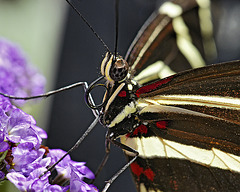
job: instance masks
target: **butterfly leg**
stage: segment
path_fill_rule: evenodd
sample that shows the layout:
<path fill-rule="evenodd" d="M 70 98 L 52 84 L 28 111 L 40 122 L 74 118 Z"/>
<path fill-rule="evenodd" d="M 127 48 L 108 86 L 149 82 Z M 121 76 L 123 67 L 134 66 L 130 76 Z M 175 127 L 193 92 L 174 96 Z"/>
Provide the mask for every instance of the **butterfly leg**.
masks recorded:
<path fill-rule="evenodd" d="M 96 172 L 95 173 L 95 179 L 94 179 L 90 182 L 93 183 L 98 176 L 99 174 L 102 170 L 102 169 L 105 165 L 108 159 L 110 152 L 110 141 L 106 139 L 105 146 L 105 155 L 103 159 Z"/>
<path fill-rule="evenodd" d="M 79 146 L 82 142 L 88 135 L 96 125 L 98 122 L 100 117 L 98 115 L 95 119 L 87 129 L 84 133 L 77 141 L 70 150 L 68 150 L 66 154 L 62 156 L 59 160 L 47 169 L 47 171 L 46 171 L 41 175 L 39 176 L 41 177 L 47 173 L 48 171 L 52 172 L 52 171 L 59 162 L 60 162 L 68 155 Z"/>
<path fill-rule="evenodd" d="M 0 95 L 1 95 L 10 99 L 19 100 L 28 100 L 40 98 L 46 98 L 52 95 L 68 90 L 76 87 L 83 86 L 85 92 L 87 91 L 88 87 L 88 86 L 87 82 L 79 82 L 60 88 L 56 90 L 50 91 L 46 93 L 34 96 L 24 97 L 16 97 L 18 96 L 9 95 L 4 93 L 0 93 Z M 99 114 L 99 111 L 96 109 L 92 109 L 92 111 L 96 118 Z M 93 105 L 95 105 L 91 95 L 90 93 L 88 97 L 90 103 Z"/>
<path fill-rule="evenodd" d="M 110 142 L 124 150 L 125 150 L 134 154 L 133 159 L 132 159 L 119 170 L 116 174 L 112 176 L 110 180 L 107 181 L 105 186 L 103 190 L 102 191 L 102 192 L 106 192 L 110 186 L 121 173 L 123 172 L 135 161 L 139 154 L 138 151 L 135 150 L 126 145 L 123 144 L 116 140 L 116 137 L 113 135 L 112 137 L 111 134 L 107 136 L 107 140 L 111 141 Z"/>
<path fill-rule="evenodd" d="M 1 95 L 10 99 L 21 100 L 28 100 L 40 98 L 46 98 L 50 96 L 58 93 L 64 91 L 77 87 L 82 86 L 84 86 L 85 91 L 88 87 L 88 86 L 87 82 L 78 82 L 58 89 L 56 90 L 50 91 L 46 93 L 34 96 L 24 97 L 18 97 L 2 93 L 0 93 L 0 95 Z"/>

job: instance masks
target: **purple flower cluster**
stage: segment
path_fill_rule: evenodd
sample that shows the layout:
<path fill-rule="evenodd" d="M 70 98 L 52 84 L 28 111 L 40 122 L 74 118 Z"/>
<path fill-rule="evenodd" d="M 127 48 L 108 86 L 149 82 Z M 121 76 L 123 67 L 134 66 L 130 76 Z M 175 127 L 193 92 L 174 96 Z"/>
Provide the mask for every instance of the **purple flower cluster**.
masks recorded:
<path fill-rule="evenodd" d="M 45 131 L 40 128 L 36 126 L 36 123 L 32 116 L 29 115 L 25 113 L 20 109 L 19 109 L 13 105 L 8 100 L 1 96 L 0 99 L 0 152 L 3 152 L 9 149 L 9 143 L 19 144 L 24 143 L 31 142 L 35 148 L 39 148 L 41 144 L 42 140 L 42 138 L 47 138 L 47 135 Z"/>
<path fill-rule="evenodd" d="M 47 171 L 46 167 L 50 166 L 56 162 L 60 157 L 66 153 L 66 152 L 59 149 L 50 150 L 45 158 L 45 149 L 41 148 L 37 150 L 33 148 L 33 143 L 23 143 L 25 144 L 20 144 L 12 150 L 14 169 L 13 171 L 7 174 L 7 179 L 13 183 L 21 191 L 49 191 L 64 192 L 70 189 L 71 192 L 96 192 L 97 190 L 95 186 L 86 184 L 83 180 L 85 178 L 94 179 L 94 174 L 87 168 L 83 162 L 76 162 L 71 160 L 69 155 L 64 158 L 60 163 L 56 165 L 57 175 L 56 177 L 52 179 L 51 183 L 49 182 L 49 178 L 52 174 L 48 171 L 45 175 L 41 176 L 43 173 Z"/>
<path fill-rule="evenodd" d="M 38 73 L 36 69 L 31 66 L 26 59 L 20 48 L 15 45 L 4 39 L 0 39 L 0 92 L 20 97 L 24 97 L 38 95 L 44 92 L 45 79 L 42 75 Z M 23 99 L 14 102 L 15 104 L 20 105 L 24 103 Z"/>
<path fill-rule="evenodd" d="M 46 192 L 51 191 L 61 192 L 70 190 L 72 192 L 96 192 L 97 190 L 95 186 L 86 184 L 83 180 L 85 178 L 94 179 L 94 174 L 86 167 L 84 162 L 76 162 L 71 160 L 69 155 L 64 158 L 55 168 L 57 172 L 55 178 L 47 169 L 63 156 L 66 152 L 59 149 L 50 150 L 46 147 L 41 145 L 43 139 L 47 138 L 46 132 L 40 128 L 36 126 L 36 122 L 32 116 L 24 112 L 12 104 L 9 99 L 2 96 L 0 96 L 0 180 L 8 179 L 11 182 L 21 191 L 29 191 L 33 192 L 37 191 L 41 192 L 42 191 Z M 29 67 L 20 50 L 10 43 L 5 40 L 0 40 L 0 92 L 23 97 L 42 93 L 44 85 L 44 78 L 36 73 L 36 71 Z"/>

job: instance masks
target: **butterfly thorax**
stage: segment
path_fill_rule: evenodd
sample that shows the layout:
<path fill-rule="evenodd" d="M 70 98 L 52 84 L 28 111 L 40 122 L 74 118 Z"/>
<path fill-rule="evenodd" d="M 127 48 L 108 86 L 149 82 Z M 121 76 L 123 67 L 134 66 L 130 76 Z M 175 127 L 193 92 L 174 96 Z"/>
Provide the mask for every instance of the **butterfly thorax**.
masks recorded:
<path fill-rule="evenodd" d="M 139 87 L 137 83 L 130 78 L 129 67 L 127 63 L 124 59 L 120 57 L 116 57 L 108 52 L 102 62 L 101 69 L 102 75 L 104 75 L 106 82 L 107 89 L 104 100 L 107 99 L 107 101 L 102 110 L 103 114 L 101 121 L 107 128 L 109 128 L 110 132 L 114 133 L 115 137 L 128 133 L 133 131 L 134 125 L 138 123 L 136 116 L 137 110 L 136 105 L 137 107 L 137 98 L 135 94 L 134 94 Z"/>

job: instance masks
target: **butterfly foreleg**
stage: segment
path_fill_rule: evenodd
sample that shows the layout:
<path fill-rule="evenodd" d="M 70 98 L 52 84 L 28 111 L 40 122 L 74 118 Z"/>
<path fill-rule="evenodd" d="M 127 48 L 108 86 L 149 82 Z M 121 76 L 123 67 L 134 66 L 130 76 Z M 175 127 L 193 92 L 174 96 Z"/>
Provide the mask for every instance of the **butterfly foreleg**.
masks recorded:
<path fill-rule="evenodd" d="M 95 178 L 97 178 L 99 174 L 102 170 L 102 169 L 105 165 L 108 159 L 110 152 L 110 143 L 111 145 L 110 140 L 106 139 L 105 144 L 105 154 L 103 159 L 96 172 L 95 173 Z M 91 183 L 92 183 L 96 180 L 94 178 Z"/>
<path fill-rule="evenodd" d="M 48 92 L 43 94 L 33 96 L 25 97 L 20 97 L 7 94 L 3 93 L 0 93 L 0 95 L 1 95 L 10 99 L 19 100 L 29 100 L 41 98 L 46 98 L 52 95 L 68 90 L 76 87 L 83 86 L 85 94 L 88 89 L 88 87 L 89 87 L 87 82 L 78 82 L 73 84 Z M 89 102 L 93 105 L 95 105 L 93 100 L 91 94 L 89 94 L 88 97 Z M 92 111 L 96 118 L 99 114 L 99 111 L 96 109 L 92 109 Z"/>

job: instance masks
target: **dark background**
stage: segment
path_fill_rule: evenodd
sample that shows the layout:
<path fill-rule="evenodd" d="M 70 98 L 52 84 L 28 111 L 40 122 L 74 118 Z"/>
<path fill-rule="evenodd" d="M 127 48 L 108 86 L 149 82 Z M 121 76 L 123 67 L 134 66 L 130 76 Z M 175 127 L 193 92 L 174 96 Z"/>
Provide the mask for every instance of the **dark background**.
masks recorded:
<path fill-rule="evenodd" d="M 88 27 L 82 21 L 78 15 L 69 7 L 69 12 L 66 24 L 59 61 L 59 67 L 56 88 L 62 87 L 80 81 L 87 81 L 89 84 L 99 76 L 102 57 L 106 51 L 101 43 L 95 37 Z M 94 119 L 91 110 L 85 105 L 83 88 L 79 87 L 54 96 L 50 119 L 47 145 L 51 148 L 61 148 L 67 151 L 83 133 Z M 124 56 L 130 44 L 140 27 L 156 7 L 156 0 L 120 0 L 120 18 L 118 52 Z M 221 19 L 217 19 L 217 23 L 221 25 L 218 29 L 218 46 L 220 53 L 220 61 L 225 61 L 231 59 L 238 59 L 240 54 L 239 44 L 240 40 L 239 29 L 239 5 L 238 0 L 233 1 L 225 1 L 223 7 L 226 11 L 217 9 Z M 74 1 L 78 9 L 87 19 L 111 50 L 114 50 L 114 41 L 115 35 L 114 20 L 115 16 L 114 11 L 114 0 L 80 0 L 82 1 Z M 72 160 L 87 162 L 87 166 L 95 172 L 104 155 L 105 139 L 106 129 L 98 124 L 82 144 L 71 154 Z M 102 190 L 105 180 L 107 180 L 127 162 L 121 150 L 112 145 L 110 157 L 105 167 L 101 173 L 95 184 Z M 133 192 L 135 190 L 129 170 L 126 170 L 112 185 L 108 191 L 120 192 L 124 191 Z"/>

